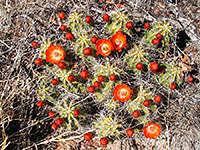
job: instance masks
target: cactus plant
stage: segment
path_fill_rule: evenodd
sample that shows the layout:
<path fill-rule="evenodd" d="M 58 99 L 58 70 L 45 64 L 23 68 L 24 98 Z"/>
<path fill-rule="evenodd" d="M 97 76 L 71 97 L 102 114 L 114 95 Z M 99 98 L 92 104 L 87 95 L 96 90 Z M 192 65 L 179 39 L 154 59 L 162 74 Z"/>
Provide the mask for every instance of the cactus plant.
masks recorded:
<path fill-rule="evenodd" d="M 95 129 L 96 133 L 97 134 L 99 138 L 110 136 L 119 136 L 119 129 L 121 126 L 120 124 L 121 120 L 120 120 L 115 116 L 113 116 L 109 115 L 109 116 L 102 113 L 101 112 L 99 117 L 95 122 L 94 120 L 93 127 Z"/>
<path fill-rule="evenodd" d="M 140 117 L 136 119 L 141 122 L 142 121 L 146 123 L 148 122 L 148 120 L 146 116 L 150 114 L 150 113 L 155 111 L 156 107 L 156 105 L 151 105 L 151 107 L 149 108 L 144 106 L 143 104 L 144 100 L 149 99 L 147 100 L 152 100 L 154 95 L 153 96 L 153 92 L 148 88 L 144 89 L 144 87 L 142 86 L 140 86 L 138 91 L 137 91 L 135 96 L 136 98 L 131 101 L 128 101 L 126 105 L 126 110 L 130 113 L 128 114 L 133 114 L 131 113 L 135 110 L 139 110 L 141 113 L 145 113 L 142 115 L 140 115 Z"/>
<path fill-rule="evenodd" d="M 169 62 L 171 63 L 166 63 L 162 65 L 167 68 L 165 68 L 165 73 L 159 73 L 157 76 L 158 82 L 162 85 L 166 87 L 168 87 L 169 84 L 173 82 L 174 82 L 178 85 L 180 85 L 181 81 L 180 83 L 180 75 L 182 71 L 182 69 L 177 66 L 174 62 Z"/>
<path fill-rule="evenodd" d="M 112 22 L 108 23 L 110 22 L 106 23 L 105 28 L 105 32 L 111 35 L 113 35 L 118 31 L 120 30 L 129 35 L 130 35 L 130 29 L 129 31 L 126 27 L 126 23 L 131 21 L 131 18 L 129 17 L 127 12 L 126 12 L 116 11 L 118 12 L 113 12 L 111 15 L 110 20 L 112 20 Z"/>
<path fill-rule="evenodd" d="M 125 58 L 124 60 L 127 65 L 128 65 L 129 69 L 130 70 L 137 74 L 139 74 L 142 72 L 136 68 L 136 64 L 139 63 L 141 63 L 145 65 L 148 65 L 150 57 L 150 55 L 148 53 L 148 49 L 143 47 L 144 46 L 140 46 L 134 45 L 134 48 L 129 50 L 127 54 L 126 54 L 124 58 Z"/>
<path fill-rule="evenodd" d="M 152 40 L 155 38 L 158 33 L 162 35 L 163 38 L 161 39 L 162 47 L 165 51 L 167 51 L 169 46 L 171 37 L 172 37 L 171 31 L 172 25 L 171 27 L 170 22 L 165 21 L 167 20 L 162 20 L 157 22 L 156 22 L 151 25 L 151 29 L 145 33 L 144 37 L 147 42 L 151 45 L 152 45 Z M 156 50 L 156 51 L 160 51 L 161 49 L 159 48 L 157 49 Z"/>
<path fill-rule="evenodd" d="M 111 44 L 111 48 L 108 54 L 103 55 L 104 57 L 95 55 L 96 48 L 94 44 L 96 44 L 96 40 L 91 42 L 91 38 L 97 35 L 98 31 L 92 25 L 91 19 L 85 23 L 84 19 L 88 15 L 81 11 L 78 12 L 73 12 L 69 15 L 67 25 L 69 31 L 73 34 L 74 38 L 69 41 L 73 48 L 72 52 L 68 52 L 67 48 L 63 47 L 66 53 L 65 58 L 62 62 L 66 65 L 64 67 L 54 64 L 48 63 L 44 63 L 47 70 L 55 77 L 59 79 L 59 83 L 56 87 L 49 83 L 50 78 L 42 74 L 39 80 L 41 87 L 37 94 L 41 95 L 41 100 L 46 100 L 50 102 L 53 110 L 59 114 L 58 116 L 64 119 L 65 125 L 68 130 L 80 129 L 84 126 L 89 126 L 99 138 L 108 137 L 115 137 L 120 138 L 120 135 L 126 133 L 125 128 L 134 126 L 136 121 L 137 122 L 145 124 L 149 122 L 149 115 L 154 115 L 158 103 L 154 104 L 152 100 L 156 91 L 147 86 L 142 86 L 140 80 L 145 80 L 145 76 L 141 76 L 142 73 L 149 76 L 154 75 L 160 84 L 166 86 L 170 82 L 178 83 L 180 71 L 182 71 L 173 63 L 163 63 L 162 65 L 166 67 L 165 73 L 156 73 L 158 64 L 157 65 L 153 75 L 152 71 L 148 67 L 150 62 L 156 61 L 151 48 L 154 45 L 150 44 L 155 37 L 162 41 L 164 50 L 167 50 L 170 41 L 171 35 L 170 31 L 171 27 L 166 21 L 162 21 L 154 23 L 138 44 L 134 44 L 133 49 L 128 46 L 126 34 L 131 35 L 131 30 L 126 27 L 126 23 L 131 21 L 131 17 L 125 12 L 118 11 L 111 13 L 109 20 L 107 20 L 104 26 L 105 32 L 101 34 L 101 38 L 107 41 Z M 59 40 L 57 41 L 53 38 L 46 41 L 41 47 L 41 52 L 40 57 L 45 61 L 45 52 L 52 43 L 63 45 Z M 85 101 L 92 103 L 100 107 L 97 109 L 90 112 L 85 112 L 90 108 Z M 123 37 L 123 43 L 114 46 L 116 40 L 113 35 L 118 36 Z M 79 111 L 74 115 L 74 111 L 83 107 L 87 108 L 79 116 Z M 134 79 L 133 81 L 126 80 L 130 70 Z M 115 55 L 106 57 L 112 53 L 120 53 L 124 47 L 124 50 L 120 57 Z M 134 117 L 135 122 L 127 122 L 131 115 Z M 96 116 L 95 120 L 85 121 L 90 118 L 87 116 Z M 124 87 L 128 91 L 121 90 L 116 90 L 116 87 Z M 134 128 L 134 135 L 141 130 Z M 127 94 L 127 91 L 129 92 L 128 97 L 123 99 L 124 94 Z M 77 57 L 73 58 L 73 56 L 69 54 L 74 52 Z M 139 63 L 143 64 L 139 68 L 135 65 Z M 120 95 L 122 99 L 115 100 Z M 160 35 L 156 35 L 158 31 L 163 37 Z M 66 59 L 72 56 L 72 60 Z M 83 52 L 86 47 L 88 51 Z M 131 114 L 136 111 L 136 115 Z M 74 64 L 73 60 L 77 60 Z M 161 49 L 154 48 L 160 51 Z M 74 78 L 69 79 L 70 76 Z M 63 89 L 65 94 L 62 93 Z"/>
<path fill-rule="evenodd" d="M 86 48 L 91 47 L 89 48 L 96 49 L 90 40 L 95 34 L 96 33 L 93 27 L 89 24 L 84 21 L 83 22 L 84 16 L 83 12 L 79 11 L 81 12 L 74 12 L 69 16 L 68 25 L 68 26 L 75 37 L 75 41 L 73 42 L 72 43 L 73 46 L 76 54 L 77 54 L 84 62 L 86 58 L 89 61 L 95 58 L 91 58 L 91 56 L 84 57 L 86 56 L 83 54 L 83 50 Z"/>

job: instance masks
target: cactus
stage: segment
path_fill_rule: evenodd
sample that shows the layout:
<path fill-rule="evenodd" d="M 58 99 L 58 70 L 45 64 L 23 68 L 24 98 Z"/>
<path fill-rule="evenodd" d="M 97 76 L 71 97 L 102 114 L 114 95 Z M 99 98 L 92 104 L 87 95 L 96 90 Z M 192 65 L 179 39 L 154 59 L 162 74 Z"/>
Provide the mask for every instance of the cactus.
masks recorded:
<path fill-rule="evenodd" d="M 147 65 L 148 65 L 150 57 L 150 55 L 148 55 L 147 49 L 142 46 L 140 46 L 134 45 L 134 48 L 128 51 L 129 52 L 125 55 L 124 59 L 126 64 L 128 65 L 129 69 L 130 70 L 137 74 L 139 74 L 142 72 L 137 69 L 136 68 L 136 64 L 140 62 L 141 63 Z"/>
<path fill-rule="evenodd" d="M 116 116 L 106 115 L 105 115 L 102 113 L 101 112 L 99 118 L 95 121 L 93 123 L 93 128 L 95 129 L 96 133 L 97 134 L 99 138 L 110 136 L 117 136 L 118 138 L 119 134 L 119 130 L 118 130 L 121 126 L 120 124 L 121 120 L 119 120 Z"/>
<path fill-rule="evenodd" d="M 126 23 L 131 21 L 131 20 L 128 15 L 127 12 L 116 11 L 118 12 L 113 12 L 111 15 L 110 20 L 112 20 L 111 22 L 106 24 L 105 28 L 105 32 L 108 34 L 113 35 L 118 31 L 120 30 L 129 35 L 130 35 L 130 31 L 126 28 Z"/>
<path fill-rule="evenodd" d="M 169 25 L 171 24 L 165 20 L 163 20 L 161 21 L 155 22 L 152 26 L 152 28 L 148 31 L 147 31 L 144 36 L 145 40 L 151 45 L 152 48 L 152 41 L 155 37 L 156 39 L 156 34 L 159 33 L 164 37 L 161 39 L 162 47 L 165 51 L 167 51 L 169 46 L 171 37 L 172 37 L 171 32 L 171 28 L 173 27 Z M 156 48 L 156 51 L 160 51 L 161 49 L 162 48 L 158 48 L 157 50 Z"/>
<path fill-rule="evenodd" d="M 146 75 L 151 75 L 151 71 L 147 71 L 149 62 L 155 61 L 154 55 L 151 55 L 152 40 L 158 32 L 163 35 L 162 44 L 163 49 L 167 51 L 171 36 L 171 26 L 165 21 L 160 21 L 153 24 L 151 29 L 145 33 L 144 37 L 141 40 L 138 45 L 135 44 L 130 50 L 124 51 L 118 59 L 114 54 L 113 59 L 110 56 L 105 58 L 95 55 L 95 46 L 90 40 L 97 32 L 94 27 L 84 21 L 85 16 L 84 12 L 80 11 L 78 12 L 74 12 L 70 14 L 67 24 L 70 31 L 75 37 L 75 39 L 71 41 L 75 54 L 79 57 L 72 58 L 73 60 L 67 59 L 66 58 L 71 56 L 69 51 L 65 48 L 67 57 L 63 60 L 68 66 L 64 69 L 60 69 L 58 65 L 46 63 L 46 69 L 59 79 L 60 84 L 55 87 L 49 81 L 49 77 L 43 75 L 39 80 L 41 88 L 37 91 L 42 100 L 47 100 L 51 103 L 52 109 L 59 113 L 59 117 L 64 118 L 66 128 L 69 130 L 81 129 L 82 125 L 92 127 L 96 134 L 99 138 L 106 137 L 116 137 L 120 138 L 120 135 L 125 133 L 124 130 L 127 126 L 132 126 L 136 125 L 127 121 L 134 110 L 138 110 L 142 114 L 134 121 L 145 124 L 149 121 L 149 114 L 154 115 L 157 105 L 153 103 L 148 107 L 143 106 L 143 102 L 147 99 L 151 101 L 154 96 L 155 90 L 151 90 L 148 86 L 141 86 L 131 89 L 131 93 L 128 101 L 114 101 L 112 93 L 117 84 L 127 83 L 132 87 L 137 84 L 138 78 L 142 76 L 138 75 L 142 73 Z M 105 31 L 105 36 L 102 35 L 104 39 L 108 39 L 119 30 L 122 30 L 126 34 L 131 35 L 131 30 L 126 29 L 126 23 L 132 20 L 127 13 L 118 11 L 111 13 L 110 22 L 106 23 L 104 27 Z M 166 67 L 165 73 L 152 74 L 158 79 L 159 84 L 166 86 L 173 81 L 179 84 L 180 72 L 182 71 L 173 63 L 163 63 L 162 65 Z M 95 121 L 92 120 L 86 121 L 87 112 L 81 114 L 78 118 L 73 115 L 75 109 L 86 107 L 85 112 L 90 106 L 85 103 L 85 99 L 96 105 L 103 107 L 102 111 L 98 110 L 94 110 L 97 117 Z M 40 56 L 45 60 L 45 51 L 50 44 L 57 43 L 61 44 L 53 38 L 45 41 L 41 48 L 41 52 Z M 88 91 L 88 87 L 94 84 L 98 79 L 99 74 L 105 76 L 105 81 L 101 82 L 101 86 L 90 93 Z M 91 74 L 89 78 L 84 79 L 80 77 L 80 72 L 83 68 L 87 68 Z M 93 53 L 89 56 L 83 55 L 83 50 L 89 47 L 93 49 Z M 110 81 L 108 77 L 112 74 L 118 76 L 121 80 Z M 140 62 L 145 65 L 145 69 L 141 70 L 136 69 L 136 64 Z M 128 72 L 132 72 L 134 81 L 127 80 Z M 76 79 L 75 81 L 68 81 L 68 75 L 74 75 Z M 73 64 L 72 65 L 74 59 L 80 65 Z M 140 130 L 134 127 L 135 134 Z M 115 48 L 112 53 L 118 53 Z M 92 124 L 87 125 L 89 121 L 93 121 Z M 143 75 L 141 80 L 146 79 Z M 157 50 L 162 51 L 159 47 Z M 65 91 L 63 95 L 62 89 Z M 86 98 L 81 98 L 86 96 Z"/>
<path fill-rule="evenodd" d="M 97 79 L 99 75 L 101 75 L 105 76 L 108 81 L 101 83 L 104 85 L 99 89 L 100 90 L 94 93 L 94 94 L 96 98 L 95 101 L 100 102 L 108 98 L 112 92 L 112 90 L 115 85 L 115 84 L 119 84 L 120 82 L 121 81 L 115 82 L 109 81 L 108 76 L 109 78 L 109 75 L 113 74 L 117 75 L 123 71 L 119 68 L 117 68 L 117 63 L 112 63 L 112 64 L 108 61 L 107 60 L 104 64 L 106 65 L 95 63 L 97 64 L 93 66 L 93 69 L 97 71 L 94 72 L 93 79 L 91 80 L 92 84 L 96 81 L 99 79 Z"/>
<path fill-rule="evenodd" d="M 152 112 L 154 112 L 156 108 L 156 105 L 151 105 L 151 109 L 148 109 L 150 108 L 144 106 L 143 104 L 144 100 L 149 99 L 147 100 L 152 100 L 153 98 L 153 92 L 151 92 L 149 88 L 144 89 L 143 85 L 142 87 L 141 85 L 138 92 L 134 92 L 136 93 L 136 98 L 131 101 L 128 101 L 126 105 L 126 109 L 129 113 L 131 115 L 134 110 L 138 110 L 143 115 L 141 115 L 137 118 L 136 119 L 141 122 L 147 123 L 148 121 L 149 120 L 145 117 L 148 115 Z"/>
<path fill-rule="evenodd" d="M 78 70 L 72 69 L 74 70 L 70 70 L 64 69 L 66 70 L 59 70 L 59 73 L 58 71 L 57 75 L 59 78 L 61 82 L 62 80 L 63 84 L 61 86 L 67 90 L 68 90 L 73 93 L 76 94 L 81 95 L 85 94 L 87 90 L 85 84 L 86 82 L 88 82 L 83 79 L 81 79 L 78 73 Z M 68 76 L 71 75 L 71 74 L 75 76 L 76 80 L 72 82 L 69 82 L 68 80 Z"/>
<path fill-rule="evenodd" d="M 76 54 L 81 58 L 83 62 L 87 60 L 87 61 L 91 61 L 91 59 L 95 59 L 94 57 L 92 58 L 90 57 L 92 56 L 86 56 L 83 54 L 83 50 L 88 47 L 91 47 L 94 51 L 95 47 L 90 40 L 95 34 L 96 33 L 93 27 L 84 21 L 84 17 L 83 12 L 79 11 L 81 12 L 76 12 L 72 13 L 69 17 L 68 26 L 70 29 L 72 33 L 75 37 L 75 41 L 72 42 L 72 44 L 74 48 Z"/>
<path fill-rule="evenodd" d="M 169 62 L 171 63 L 166 63 L 162 65 L 166 67 L 165 72 L 166 73 L 159 73 L 157 76 L 158 82 L 162 85 L 168 88 L 169 84 L 173 82 L 175 82 L 178 86 L 180 83 L 180 75 L 182 71 L 182 69 L 181 69 L 177 66 L 176 65 L 174 62 Z"/>
<path fill-rule="evenodd" d="M 79 123 L 78 118 L 82 117 L 80 116 L 79 115 L 77 119 L 74 115 L 74 110 L 77 108 L 79 108 L 79 106 L 74 106 L 75 101 L 73 99 L 67 98 L 62 99 L 58 104 L 57 102 L 55 109 L 56 107 L 57 112 L 59 112 L 59 116 L 62 118 L 65 118 L 65 124 L 68 130 L 74 130 L 77 126 L 77 128 L 81 128 L 81 125 Z"/>
<path fill-rule="evenodd" d="M 37 92 L 40 96 L 40 99 L 43 100 L 47 100 L 52 103 L 54 102 L 54 99 L 59 97 L 60 93 L 59 91 L 55 90 L 53 85 L 50 83 L 50 79 L 46 79 L 48 78 L 44 76 L 41 76 L 38 81 L 40 84 L 40 89 L 37 90 Z"/>
<path fill-rule="evenodd" d="M 115 101 L 112 99 L 105 99 L 107 100 L 103 103 L 106 107 L 107 108 L 111 111 L 113 111 L 117 110 L 120 106 L 119 102 Z"/>

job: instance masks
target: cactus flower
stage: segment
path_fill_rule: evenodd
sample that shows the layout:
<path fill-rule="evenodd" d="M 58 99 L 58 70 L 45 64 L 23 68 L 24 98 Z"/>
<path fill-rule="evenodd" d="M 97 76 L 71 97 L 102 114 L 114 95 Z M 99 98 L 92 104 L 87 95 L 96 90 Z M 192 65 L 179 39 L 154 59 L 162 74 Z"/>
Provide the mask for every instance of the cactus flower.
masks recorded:
<path fill-rule="evenodd" d="M 66 52 L 64 51 L 62 47 L 58 45 L 52 45 L 54 44 L 50 45 L 46 51 L 45 52 L 46 57 L 46 61 L 49 62 L 53 64 L 57 64 L 61 61 L 64 60 Z"/>
<path fill-rule="evenodd" d="M 109 56 L 111 53 L 111 52 L 114 48 L 110 40 L 106 39 L 99 39 L 101 40 L 97 40 L 96 43 L 95 48 L 96 46 L 96 52 L 97 50 L 96 54 L 99 55 L 100 54 L 105 57 Z"/>
<path fill-rule="evenodd" d="M 161 133 L 161 128 L 159 124 L 157 123 L 152 123 L 150 122 L 148 123 L 144 126 L 146 127 L 141 130 L 144 131 L 144 134 L 146 138 L 149 138 L 154 139 L 158 137 Z"/>
<path fill-rule="evenodd" d="M 124 102 L 129 100 L 131 97 L 133 93 L 133 92 L 128 85 L 124 84 L 120 85 L 119 83 L 115 88 L 112 94 L 114 96 L 114 100 L 116 100 L 120 101 L 124 103 Z"/>
<path fill-rule="evenodd" d="M 123 51 L 121 50 L 127 46 L 126 35 L 124 35 L 122 31 L 118 31 L 115 35 L 112 36 L 110 40 L 112 43 L 116 52 L 117 49 L 119 52 Z"/>

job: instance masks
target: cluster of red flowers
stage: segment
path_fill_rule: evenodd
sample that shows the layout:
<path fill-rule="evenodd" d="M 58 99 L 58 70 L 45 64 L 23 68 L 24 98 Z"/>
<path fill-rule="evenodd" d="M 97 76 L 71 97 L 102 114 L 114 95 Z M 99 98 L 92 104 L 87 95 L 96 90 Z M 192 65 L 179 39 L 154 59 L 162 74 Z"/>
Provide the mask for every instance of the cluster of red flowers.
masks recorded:
<path fill-rule="evenodd" d="M 51 127 L 53 130 L 57 130 L 59 125 L 60 127 L 64 122 L 65 121 L 61 118 L 59 118 L 55 121 L 56 122 L 52 124 Z M 50 111 L 48 114 L 49 118 L 55 118 L 56 117 L 56 113 L 54 111 Z M 38 101 L 36 105 L 40 108 L 44 106 L 44 102 L 42 101 Z M 78 117 L 80 115 L 80 111 L 77 109 L 75 110 L 74 111 L 74 116 Z"/>
<path fill-rule="evenodd" d="M 95 43 L 96 51 L 97 51 L 96 54 L 99 55 L 99 54 L 105 57 L 106 57 L 110 55 L 112 51 L 114 51 L 118 50 L 119 52 L 123 51 L 121 50 L 127 46 L 126 41 L 126 36 L 122 31 L 118 31 L 115 35 L 112 36 L 110 40 L 106 39 L 99 39 L 95 37 L 92 37 L 91 41 L 94 45 Z M 110 18 L 111 17 L 107 14 L 104 14 L 102 18 L 103 18 L 104 22 L 109 22 Z M 87 16 L 85 22 L 86 22 L 90 24 L 93 22 L 92 18 L 89 16 Z M 133 22 L 128 22 L 126 25 L 127 28 L 129 29 L 133 26 L 132 23 Z M 90 55 L 91 52 L 85 54 L 85 52 L 83 53 L 86 55 Z"/>
<path fill-rule="evenodd" d="M 91 42 L 95 45 L 96 51 L 96 55 L 101 55 L 105 57 L 109 56 L 113 52 L 117 52 L 115 51 L 122 52 L 122 48 L 126 48 L 127 44 L 127 37 L 122 31 L 118 31 L 109 39 L 99 39 L 95 36 L 91 38 Z M 61 69 L 66 69 L 66 63 L 62 61 L 64 61 L 66 53 L 61 46 L 51 44 L 45 52 L 46 61 L 52 64 L 56 64 Z M 118 84 L 114 89 L 112 93 L 113 99 L 115 101 L 117 100 L 123 103 L 132 98 L 133 92 L 129 86 L 125 84 Z M 148 122 L 142 130 L 146 138 L 156 139 L 161 133 L 161 128 L 158 123 L 154 123 Z M 104 82 L 106 78 L 102 75 L 98 75 L 98 81 L 95 81 L 94 84 L 88 87 L 88 91 L 91 93 L 95 93 L 97 88 L 101 87 L 102 82 Z M 155 74 L 160 73 L 165 73 L 165 68 L 154 61 L 149 64 L 150 71 L 151 69 Z M 55 130 L 65 122 L 62 118 L 58 118 L 52 125 L 52 129 Z M 152 45 L 158 45 L 161 39 L 163 38 L 161 33 L 157 33 L 155 37 L 152 41 Z M 90 74 L 88 71 L 83 69 L 80 74 L 81 78 L 85 79 L 89 78 Z M 83 54 L 87 56 L 92 54 L 93 50 L 89 46 L 83 50 Z M 93 137 L 93 133 L 89 132 L 84 135 L 84 139 L 89 142 Z M 108 137 L 104 137 L 100 139 L 100 144 L 104 146 L 108 144 Z M 132 114 L 133 118 L 137 118 L 141 115 L 140 110 L 134 110 Z M 151 104 L 150 100 L 146 99 L 142 102 L 145 107 L 149 107 Z M 43 60 L 41 58 L 37 58 L 34 62 L 39 66 L 43 64 Z M 110 16 L 104 13 L 103 18 L 104 22 L 110 22 Z M 93 23 L 93 19 L 88 15 L 84 21 L 89 24 Z M 65 39 L 70 40 L 74 39 L 74 35 L 71 33 L 67 33 Z M 136 68 L 141 71 L 145 65 L 139 62 L 139 63 L 136 64 Z M 154 98 L 154 102 L 158 103 L 161 102 L 161 96 L 157 95 Z M 68 75 L 68 81 L 71 82 L 75 81 L 75 75 Z M 134 133 L 132 129 L 127 129 L 126 132 L 127 136 L 132 136 Z M 169 88 L 173 90 L 176 88 L 176 84 L 173 82 L 169 84 Z M 56 117 L 55 112 L 51 111 L 50 110 L 49 115 L 50 119 Z M 126 27 L 130 30 L 133 26 L 132 22 L 127 22 Z M 56 79 L 52 79 L 51 83 L 56 86 L 60 82 Z M 59 13 L 58 16 L 62 21 L 65 17 L 65 13 Z M 108 77 L 111 81 L 115 81 L 116 76 L 112 74 Z M 74 116 L 78 117 L 80 114 L 79 110 L 74 110 Z M 42 107 L 45 103 L 42 101 L 38 101 L 37 106 Z M 150 24 L 145 22 L 144 26 L 147 30 L 150 28 Z M 60 30 L 64 31 L 67 29 L 65 25 L 61 25 Z M 32 44 L 33 47 L 36 48 L 38 47 L 38 43 L 34 41 Z M 193 82 L 193 77 L 189 76 L 187 80 L 189 82 Z"/>
<path fill-rule="evenodd" d="M 89 141 L 92 140 L 93 136 L 94 135 L 90 132 L 87 132 L 84 136 L 85 141 Z M 100 139 L 100 143 L 102 146 L 106 146 L 108 143 L 109 142 L 107 137 L 103 137 Z"/>
<path fill-rule="evenodd" d="M 161 134 L 161 128 L 159 124 L 157 123 L 152 123 L 150 122 L 148 123 L 144 126 L 146 127 L 141 130 L 143 131 L 146 138 L 155 139 Z M 84 137 L 85 141 L 89 141 L 92 140 L 93 136 L 94 135 L 90 132 L 89 132 L 85 134 Z M 100 139 L 100 143 L 102 146 L 106 146 L 108 143 L 108 138 L 106 137 L 104 137 Z M 130 136 L 131 137 L 134 133 L 132 129 L 127 129 L 126 132 L 127 136 Z"/>
<path fill-rule="evenodd" d="M 110 40 L 106 39 L 101 39 L 96 41 L 96 45 L 95 45 L 97 53 L 95 54 L 99 55 L 99 54 L 105 57 L 109 56 L 110 55 L 112 51 L 117 51 L 117 49 L 120 53 L 124 47 L 125 48 L 127 45 L 126 40 L 126 36 L 122 31 L 118 31 L 115 35 L 112 36 Z"/>

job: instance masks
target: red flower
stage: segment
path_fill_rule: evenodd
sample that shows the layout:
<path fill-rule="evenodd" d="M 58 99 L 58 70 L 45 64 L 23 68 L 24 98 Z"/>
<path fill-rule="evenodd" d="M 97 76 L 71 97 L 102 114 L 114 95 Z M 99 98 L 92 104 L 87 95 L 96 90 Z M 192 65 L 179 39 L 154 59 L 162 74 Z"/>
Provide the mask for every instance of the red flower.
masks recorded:
<path fill-rule="evenodd" d="M 106 22 L 109 21 L 110 17 L 108 14 L 104 14 L 103 16 L 103 20 Z"/>
<path fill-rule="evenodd" d="M 84 55 L 90 55 L 92 53 L 92 49 L 90 48 L 85 48 L 83 51 Z"/>
<path fill-rule="evenodd" d="M 94 83 L 94 87 L 95 87 L 99 88 L 101 84 L 99 83 L 101 82 L 95 81 Z"/>
<path fill-rule="evenodd" d="M 89 132 L 84 135 L 84 139 L 87 141 L 90 141 L 93 137 L 92 133 Z"/>
<path fill-rule="evenodd" d="M 150 69 L 153 71 L 156 71 L 158 68 L 158 64 L 156 62 L 152 62 L 150 65 Z"/>
<path fill-rule="evenodd" d="M 68 77 L 68 81 L 73 82 L 75 80 L 75 76 L 73 75 L 69 75 Z"/>
<path fill-rule="evenodd" d="M 111 81 L 115 81 L 116 77 L 115 75 L 111 74 L 109 77 L 109 78 Z"/>
<path fill-rule="evenodd" d="M 80 111 L 78 110 L 74 110 L 74 116 L 79 116 L 80 115 Z"/>
<path fill-rule="evenodd" d="M 46 51 L 45 52 L 46 57 L 46 61 L 49 62 L 53 64 L 57 64 L 61 61 L 64 60 L 66 52 L 65 52 L 61 46 L 57 45 L 50 45 Z"/>
<path fill-rule="evenodd" d="M 66 36 L 67 41 L 68 40 L 72 40 L 74 37 L 75 36 L 71 33 L 67 33 Z"/>
<path fill-rule="evenodd" d="M 57 85 L 58 84 L 58 80 L 56 79 L 52 79 L 51 83 L 54 85 Z"/>
<path fill-rule="evenodd" d="M 147 98 L 145 101 L 144 99 L 143 105 L 147 107 L 149 106 L 150 102 Z"/>
<path fill-rule="evenodd" d="M 113 97 L 114 95 L 114 100 L 117 100 L 123 102 L 128 101 L 131 97 L 133 93 L 133 92 L 128 85 L 124 84 L 120 85 L 119 83 L 115 88 L 113 92 L 112 93 Z"/>
<path fill-rule="evenodd" d="M 66 63 L 64 62 L 59 62 L 58 67 L 61 69 L 65 69 L 66 67 Z"/>
<path fill-rule="evenodd" d="M 88 90 L 90 93 L 94 93 L 96 90 L 95 91 L 95 86 L 90 86 L 89 85 Z"/>
<path fill-rule="evenodd" d="M 90 16 L 86 16 L 85 22 L 87 23 L 91 23 L 92 21 L 92 17 Z"/>
<path fill-rule="evenodd" d="M 95 48 L 96 46 L 96 52 L 97 50 L 96 55 L 102 54 L 101 55 L 105 57 L 106 57 L 110 55 L 112 50 L 114 49 L 114 48 L 110 40 L 106 39 L 99 39 L 101 40 L 97 40 L 96 43 Z"/>
<path fill-rule="evenodd" d="M 80 74 L 81 78 L 84 78 L 85 79 L 89 77 L 90 73 L 86 70 L 82 70 L 82 72 Z"/>
<path fill-rule="evenodd" d="M 133 23 L 131 22 L 127 22 L 126 24 L 126 28 L 130 29 L 131 28 L 133 27 Z"/>
<path fill-rule="evenodd" d="M 191 76 L 190 75 L 187 79 L 188 82 L 192 82 L 193 81 L 193 77 Z"/>
<path fill-rule="evenodd" d="M 169 84 L 169 88 L 173 90 L 176 88 L 176 84 L 173 82 Z"/>
<path fill-rule="evenodd" d="M 138 70 L 142 70 L 144 65 L 142 63 L 138 63 L 137 62 L 136 67 Z"/>
<path fill-rule="evenodd" d="M 38 43 L 34 41 L 33 40 L 32 45 L 34 48 L 38 47 Z"/>
<path fill-rule="evenodd" d="M 65 31 L 67 27 L 65 25 L 61 25 L 60 28 L 60 30 Z"/>
<path fill-rule="evenodd" d="M 149 23 L 145 23 L 144 26 L 146 29 L 150 28 L 150 24 Z"/>
<path fill-rule="evenodd" d="M 50 111 L 48 114 L 50 118 L 54 118 L 56 116 L 54 111 Z"/>
<path fill-rule="evenodd" d="M 127 46 L 126 35 L 124 35 L 122 31 L 118 31 L 115 35 L 112 36 L 110 40 L 112 43 L 116 52 L 117 49 L 120 53 L 121 52 L 123 47 L 124 48 Z"/>
<path fill-rule="evenodd" d="M 108 139 L 105 137 L 100 139 L 100 143 L 102 146 L 106 146 L 108 143 Z"/>
<path fill-rule="evenodd" d="M 162 37 L 163 36 L 159 33 L 157 33 L 156 36 L 156 38 L 160 40 Z"/>
<path fill-rule="evenodd" d="M 137 118 L 141 115 L 140 114 L 138 110 L 136 110 L 132 112 L 132 116 L 135 118 Z"/>
<path fill-rule="evenodd" d="M 155 103 L 156 102 L 160 102 L 161 101 L 161 97 L 158 95 L 157 94 L 154 98 Z"/>
<path fill-rule="evenodd" d="M 34 60 L 34 63 L 39 66 L 41 66 L 43 64 L 43 60 L 40 58 L 38 58 Z"/>
<path fill-rule="evenodd" d="M 152 123 L 150 122 L 148 123 L 144 126 L 146 127 L 141 130 L 144 131 L 144 134 L 146 138 L 149 138 L 154 139 L 158 137 L 161 133 L 161 128 L 159 124 L 157 123 Z"/>
<path fill-rule="evenodd" d="M 96 42 L 98 39 L 98 38 L 94 36 L 94 37 L 91 38 L 91 42 L 94 44 L 96 44 Z"/>
<path fill-rule="evenodd" d="M 158 45 L 160 41 L 158 39 L 154 38 L 152 41 L 153 46 L 154 45 Z"/>
<path fill-rule="evenodd" d="M 59 126 L 60 125 L 62 125 L 64 121 L 63 120 L 62 118 L 58 118 L 55 123 Z"/>
<path fill-rule="evenodd" d="M 42 107 L 44 104 L 44 102 L 42 101 L 38 101 L 36 105 L 39 107 Z"/>
<path fill-rule="evenodd" d="M 58 128 L 57 124 L 55 123 L 54 122 L 51 126 L 51 127 L 53 130 L 57 130 Z"/>
<path fill-rule="evenodd" d="M 65 14 L 61 12 L 58 14 L 58 17 L 61 19 L 59 20 L 63 20 L 65 18 Z"/>
<path fill-rule="evenodd" d="M 127 128 L 126 133 L 128 136 L 132 136 L 134 132 L 133 131 L 132 129 L 128 129 Z"/>
<path fill-rule="evenodd" d="M 101 82 L 103 82 L 105 79 L 103 75 L 99 75 L 98 77 L 98 81 Z"/>

